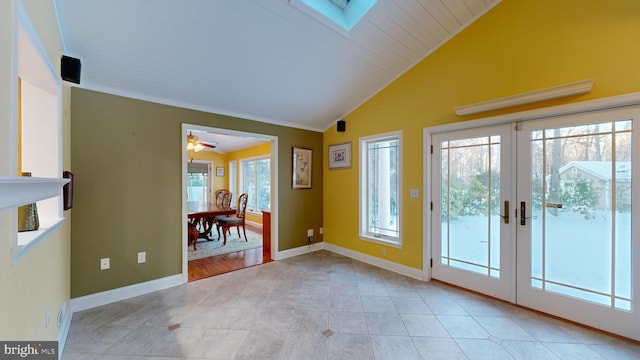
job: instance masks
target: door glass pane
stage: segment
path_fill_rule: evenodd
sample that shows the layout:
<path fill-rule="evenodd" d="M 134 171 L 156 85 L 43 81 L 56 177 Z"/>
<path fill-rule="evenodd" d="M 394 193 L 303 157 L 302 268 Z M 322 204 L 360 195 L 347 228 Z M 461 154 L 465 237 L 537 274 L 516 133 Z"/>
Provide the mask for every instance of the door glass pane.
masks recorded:
<path fill-rule="evenodd" d="M 621 133 L 616 133 L 616 159 L 617 159 L 615 187 L 613 191 L 616 211 L 615 234 L 615 270 L 615 307 L 627 310 L 631 310 L 631 271 L 632 267 L 631 256 L 632 251 L 631 218 L 632 207 L 631 198 L 631 184 L 632 176 L 630 162 L 632 153 L 631 142 L 631 131 L 625 131 Z M 627 121 L 628 125 L 628 130 L 630 130 L 631 123 Z M 616 124 L 616 129 L 624 129 Z"/>
<path fill-rule="evenodd" d="M 500 183 L 499 179 L 500 169 L 500 136 L 491 136 L 441 142 L 441 207 L 442 211 L 441 226 L 441 263 L 447 265 L 495 277 L 500 277 Z"/>
<path fill-rule="evenodd" d="M 531 285 L 538 288 L 630 311 L 631 297 L 631 124 L 630 120 L 624 120 L 531 132 L 531 209 L 527 209 L 527 216 L 531 218 Z"/>

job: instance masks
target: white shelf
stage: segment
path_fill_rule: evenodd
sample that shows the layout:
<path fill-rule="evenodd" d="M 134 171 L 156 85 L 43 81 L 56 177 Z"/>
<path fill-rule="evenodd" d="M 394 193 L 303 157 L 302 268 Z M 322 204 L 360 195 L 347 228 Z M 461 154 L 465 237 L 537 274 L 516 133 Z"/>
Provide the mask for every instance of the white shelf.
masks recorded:
<path fill-rule="evenodd" d="M 31 177 L 9 176 L 0 176 L 0 210 L 20 206 L 60 195 L 62 188 L 70 180 L 63 178 L 47 178 Z"/>
<path fill-rule="evenodd" d="M 595 79 L 589 79 L 572 83 L 529 92 L 501 98 L 477 103 L 454 108 L 456 114 L 460 116 L 501 109 L 548 100 L 564 97 L 589 93 L 592 89 Z"/>

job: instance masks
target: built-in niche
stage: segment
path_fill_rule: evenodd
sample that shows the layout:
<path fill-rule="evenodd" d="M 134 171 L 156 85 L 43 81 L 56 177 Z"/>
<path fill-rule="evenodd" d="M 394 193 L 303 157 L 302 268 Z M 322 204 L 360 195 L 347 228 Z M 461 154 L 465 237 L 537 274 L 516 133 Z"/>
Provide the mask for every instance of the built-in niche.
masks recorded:
<path fill-rule="evenodd" d="M 0 209 L 9 209 L 12 217 L 12 258 L 14 263 L 62 223 L 63 218 L 62 203 L 62 186 L 68 181 L 62 178 L 62 131 L 61 108 L 61 81 L 57 77 L 55 68 L 51 63 L 24 9 L 20 4 L 17 19 L 17 32 L 12 41 L 12 54 L 15 65 L 12 70 L 12 104 L 13 108 L 11 122 L 12 138 L 16 139 L 11 148 L 11 174 L 0 174 Z M 18 206 L 36 202 L 39 222 L 39 230 L 18 232 L 17 220 Z M 31 173 L 31 177 L 19 176 L 26 172 Z"/>

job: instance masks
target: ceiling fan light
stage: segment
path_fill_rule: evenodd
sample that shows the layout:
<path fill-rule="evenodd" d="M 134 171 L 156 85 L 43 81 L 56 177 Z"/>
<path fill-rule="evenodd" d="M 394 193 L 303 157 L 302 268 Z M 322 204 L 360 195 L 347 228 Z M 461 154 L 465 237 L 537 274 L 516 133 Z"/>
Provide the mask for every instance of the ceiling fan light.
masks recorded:
<path fill-rule="evenodd" d="M 188 142 L 187 146 L 187 150 L 189 151 L 193 151 L 195 147 L 193 143 L 192 142 Z"/>
<path fill-rule="evenodd" d="M 196 143 L 194 147 L 194 151 L 197 152 L 201 151 L 204 147 L 202 144 L 198 143 Z"/>

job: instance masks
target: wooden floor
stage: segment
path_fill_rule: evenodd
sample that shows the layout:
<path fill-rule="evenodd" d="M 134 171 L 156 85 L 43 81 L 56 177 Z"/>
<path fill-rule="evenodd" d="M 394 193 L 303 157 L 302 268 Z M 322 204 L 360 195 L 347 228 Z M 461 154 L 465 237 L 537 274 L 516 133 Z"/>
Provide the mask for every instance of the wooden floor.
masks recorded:
<path fill-rule="evenodd" d="M 263 247 L 251 249 L 194 260 L 188 262 L 188 280 L 193 281 L 209 277 L 252 266 L 258 265 L 272 261 L 269 253 L 263 252 Z"/>

